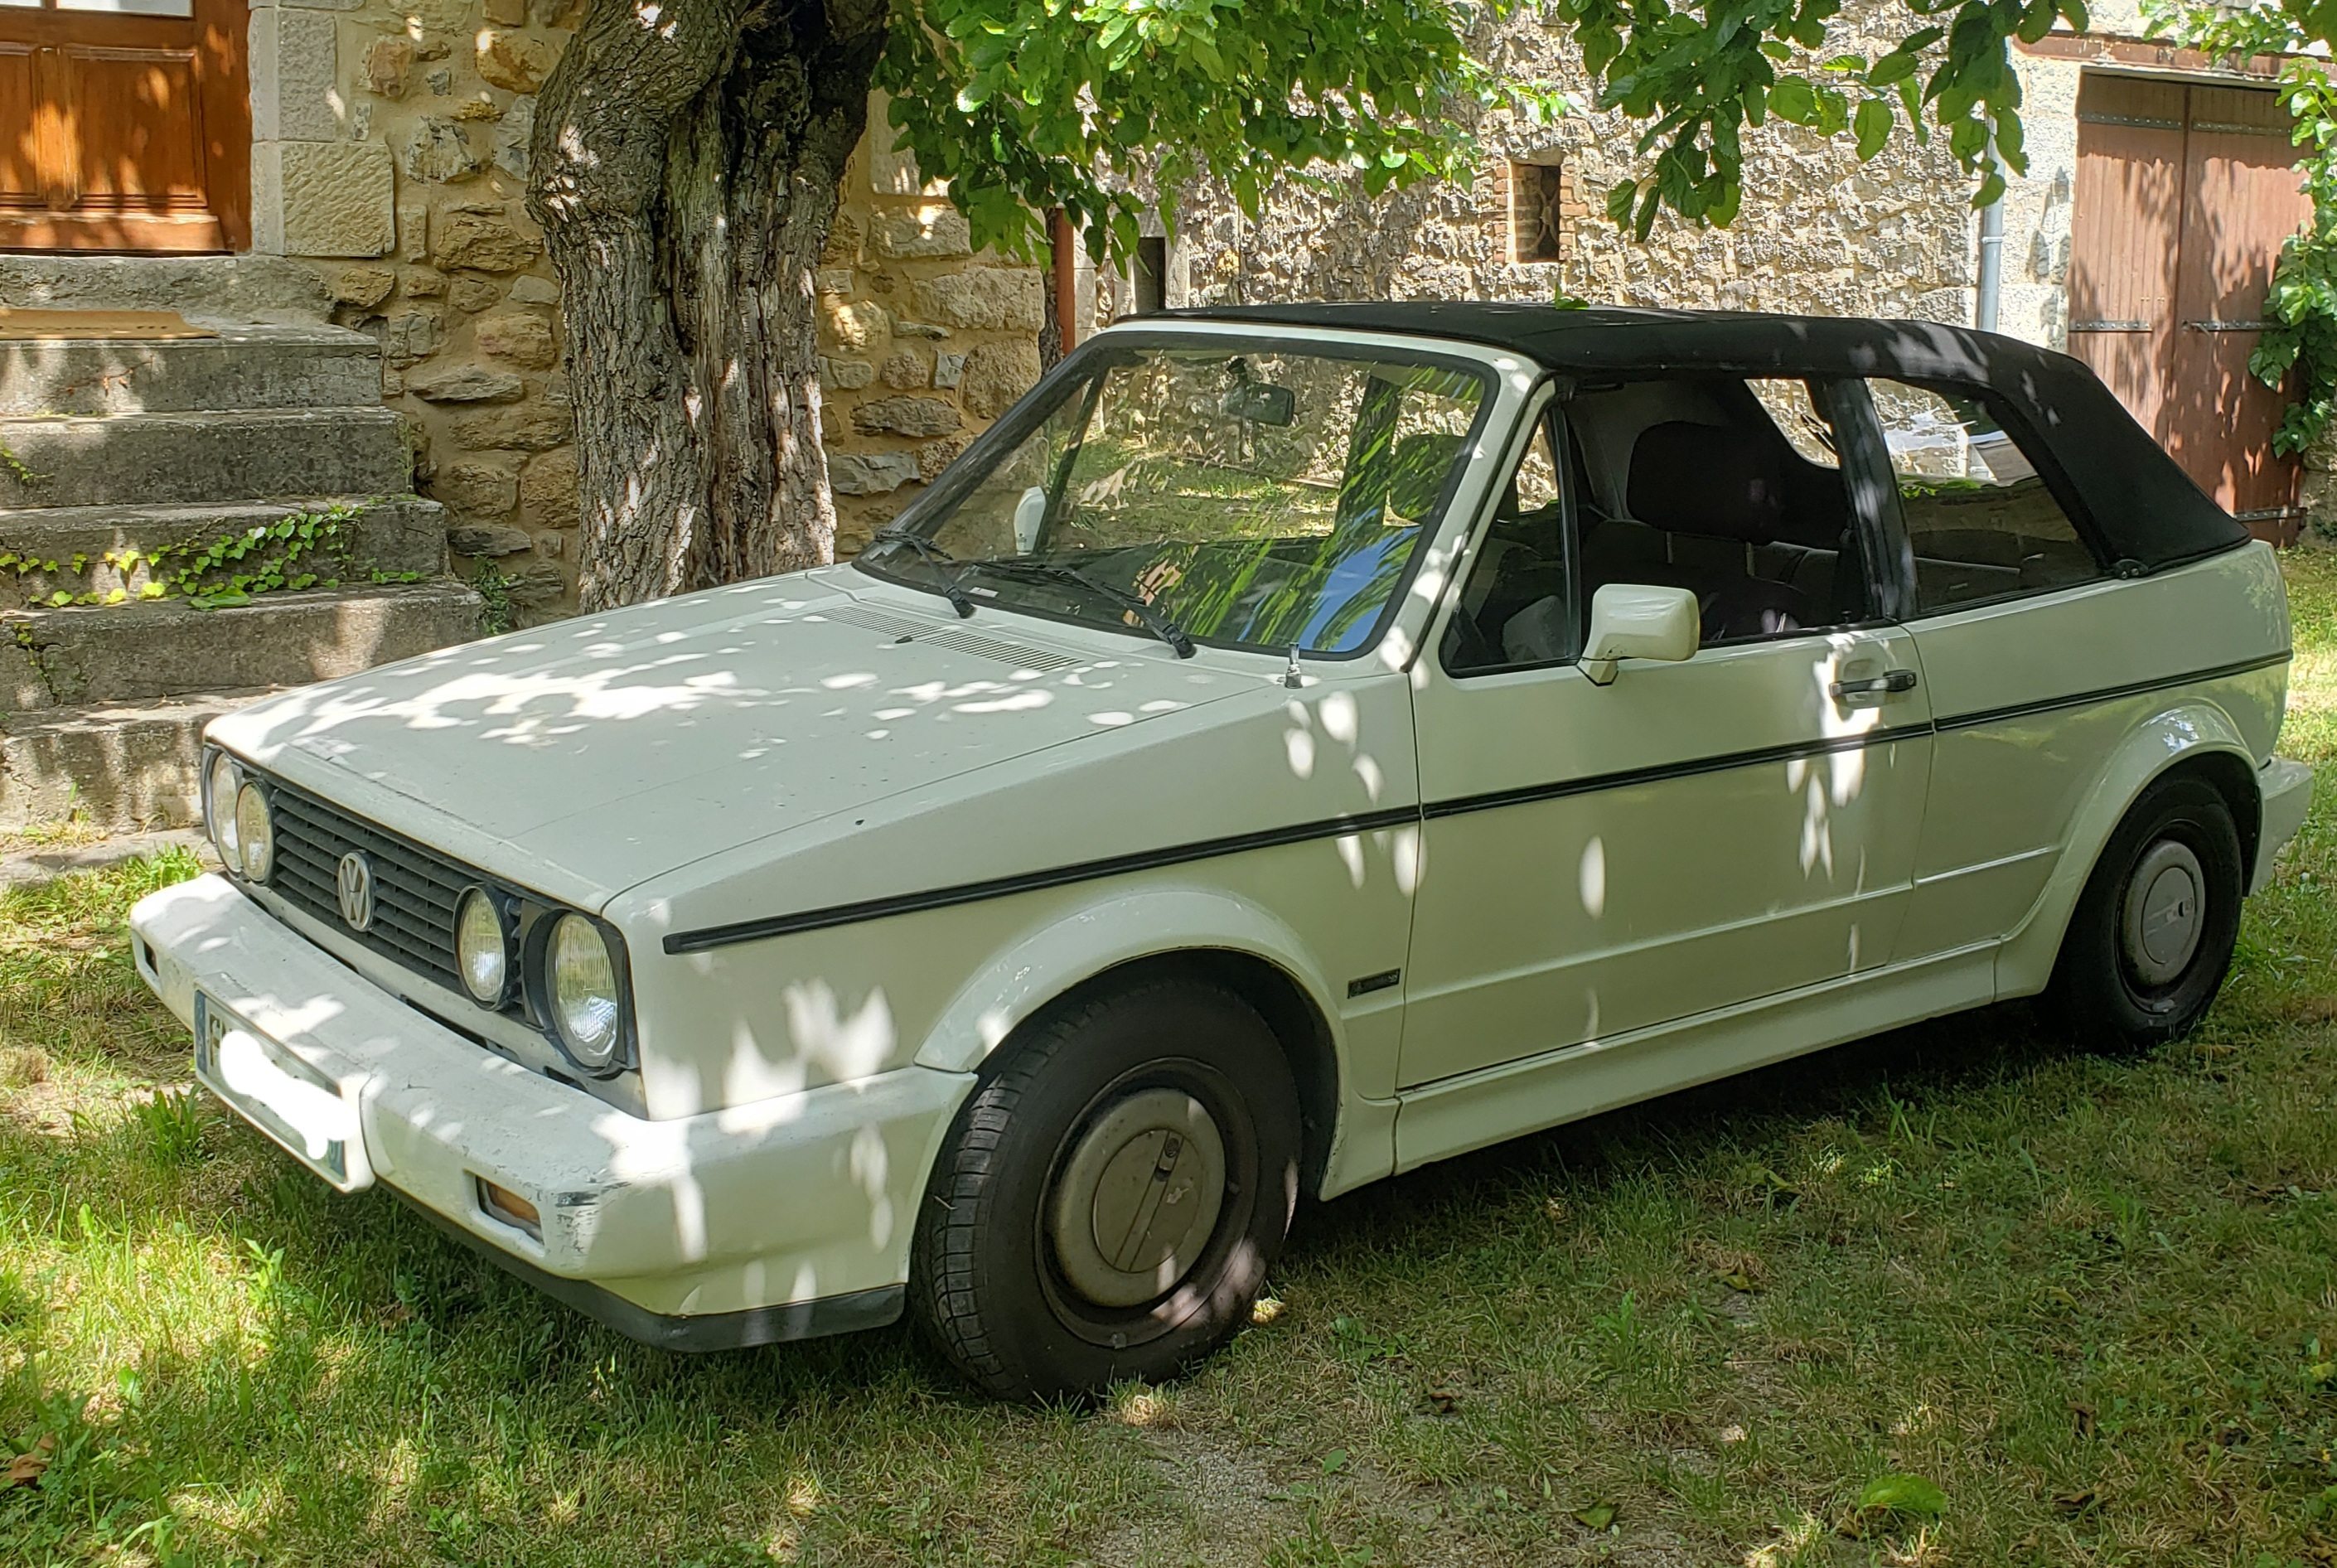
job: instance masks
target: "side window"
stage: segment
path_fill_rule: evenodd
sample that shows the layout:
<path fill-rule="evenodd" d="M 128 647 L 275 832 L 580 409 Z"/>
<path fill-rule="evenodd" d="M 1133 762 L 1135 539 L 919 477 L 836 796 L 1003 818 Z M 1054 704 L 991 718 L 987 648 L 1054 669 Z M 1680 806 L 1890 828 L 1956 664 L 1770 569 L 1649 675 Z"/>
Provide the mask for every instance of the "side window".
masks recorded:
<path fill-rule="evenodd" d="M 1448 631 L 1442 656 L 1448 671 L 1459 676 L 1563 662 L 1575 656 L 1574 614 L 1558 464 L 1550 420 L 1545 417 L 1510 478 L 1484 542 L 1462 587 L 1458 608 Z"/>
<path fill-rule="evenodd" d="M 1703 642 L 1708 645 L 1805 634 L 1870 619 L 1872 600 L 1863 553 L 1823 389 L 1797 378 L 1711 378 L 1637 382 L 1579 394 L 1568 408 L 1568 426 L 1580 445 L 1579 554 L 1584 612 L 1599 588 L 1619 583 L 1687 588 L 1697 597 Z"/>
<path fill-rule="evenodd" d="M 1923 614 L 2083 583 L 2103 576 L 2102 567 L 2018 442 L 1970 389 L 1875 379 L 1868 383 L 1892 463 L 1915 566 L 1914 612 Z"/>

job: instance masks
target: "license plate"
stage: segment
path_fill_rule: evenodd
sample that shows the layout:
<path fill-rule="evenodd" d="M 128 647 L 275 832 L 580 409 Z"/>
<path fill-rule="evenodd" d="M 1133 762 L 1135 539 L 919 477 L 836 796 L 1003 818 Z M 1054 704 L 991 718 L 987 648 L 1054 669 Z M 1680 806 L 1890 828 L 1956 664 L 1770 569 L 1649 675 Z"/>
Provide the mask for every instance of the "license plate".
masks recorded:
<path fill-rule="evenodd" d="M 373 1173 L 364 1150 L 356 1108 L 334 1081 L 199 991 L 195 996 L 195 1067 L 198 1077 L 223 1101 L 338 1190 L 352 1191 L 371 1185 Z"/>

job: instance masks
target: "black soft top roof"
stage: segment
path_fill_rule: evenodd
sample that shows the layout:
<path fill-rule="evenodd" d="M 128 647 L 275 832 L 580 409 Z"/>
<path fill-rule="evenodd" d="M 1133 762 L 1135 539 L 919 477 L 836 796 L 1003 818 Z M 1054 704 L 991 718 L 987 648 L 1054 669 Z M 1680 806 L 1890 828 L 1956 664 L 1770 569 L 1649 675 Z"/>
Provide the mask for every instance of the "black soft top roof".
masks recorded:
<path fill-rule="evenodd" d="M 1923 321 L 1612 308 L 1562 309 L 1542 305 L 1483 301 L 1391 301 L 1385 302 L 1265 304 L 1171 312 L 1177 318 L 1438 337 L 1508 348 L 1557 374 L 1581 377 L 1713 372 L 1757 377 L 1879 377 L 1985 387 L 2058 475 L 2109 557 L 2156 570 L 2246 543 L 2249 532 L 2199 489 L 2084 364 L 2068 356 L 2003 336 Z"/>

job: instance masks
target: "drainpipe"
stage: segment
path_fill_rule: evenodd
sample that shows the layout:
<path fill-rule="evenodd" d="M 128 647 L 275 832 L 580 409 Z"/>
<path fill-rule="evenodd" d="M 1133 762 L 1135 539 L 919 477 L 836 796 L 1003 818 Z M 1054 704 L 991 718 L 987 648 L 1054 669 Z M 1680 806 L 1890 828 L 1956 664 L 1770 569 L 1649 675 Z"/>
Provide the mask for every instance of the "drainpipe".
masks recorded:
<path fill-rule="evenodd" d="M 2000 308 L 2003 232 L 2003 199 L 2001 195 L 1981 211 L 1979 221 L 1978 279 L 1975 327 L 1983 331 L 1997 331 Z M 2002 175 L 2003 169 L 1991 137 L 1986 154 L 1988 166 Z"/>

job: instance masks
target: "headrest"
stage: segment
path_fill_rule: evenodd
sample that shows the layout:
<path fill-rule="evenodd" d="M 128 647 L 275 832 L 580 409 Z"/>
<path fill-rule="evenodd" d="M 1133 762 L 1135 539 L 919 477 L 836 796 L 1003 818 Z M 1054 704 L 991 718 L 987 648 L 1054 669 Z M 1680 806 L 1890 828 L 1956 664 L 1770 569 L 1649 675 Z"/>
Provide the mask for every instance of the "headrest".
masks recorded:
<path fill-rule="evenodd" d="M 1462 454 L 1465 437 L 1458 434 L 1429 432 L 1406 436 L 1396 442 L 1389 457 L 1388 511 L 1413 523 L 1424 520 L 1436 505 L 1447 478 Z"/>
<path fill-rule="evenodd" d="M 1782 485 L 1772 445 L 1739 428 L 1671 421 L 1650 426 L 1640 432 L 1631 452 L 1626 506 L 1633 518 L 1654 528 L 1762 544 L 1776 538 L 1784 510 Z"/>

